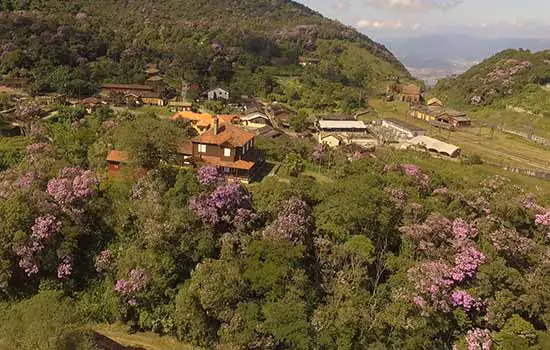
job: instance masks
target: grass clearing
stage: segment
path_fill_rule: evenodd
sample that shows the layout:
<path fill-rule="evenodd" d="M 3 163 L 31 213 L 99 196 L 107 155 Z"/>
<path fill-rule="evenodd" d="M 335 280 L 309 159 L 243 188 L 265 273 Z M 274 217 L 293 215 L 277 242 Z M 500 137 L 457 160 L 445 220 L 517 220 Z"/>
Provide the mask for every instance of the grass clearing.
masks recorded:
<path fill-rule="evenodd" d="M 510 135 L 485 127 L 471 127 L 452 132 L 436 128 L 421 120 L 408 117 L 406 104 L 400 103 L 388 103 L 379 100 L 371 102 L 371 106 L 378 112 L 378 118 L 385 118 L 390 117 L 402 120 L 428 130 L 428 135 L 446 142 L 454 144 L 462 149 L 464 154 L 469 155 L 477 154 L 484 160 L 488 162 L 542 171 L 550 172 L 550 150 L 543 146 L 517 136 Z"/>
<path fill-rule="evenodd" d="M 166 336 L 162 337 L 154 333 L 148 332 L 140 332 L 133 334 L 128 334 L 124 325 L 116 324 L 111 325 L 103 324 L 91 326 L 90 328 L 94 331 L 110 339 L 119 344 L 127 347 L 148 350 L 196 350 L 200 348 L 184 344 L 180 342 L 175 338 Z"/>

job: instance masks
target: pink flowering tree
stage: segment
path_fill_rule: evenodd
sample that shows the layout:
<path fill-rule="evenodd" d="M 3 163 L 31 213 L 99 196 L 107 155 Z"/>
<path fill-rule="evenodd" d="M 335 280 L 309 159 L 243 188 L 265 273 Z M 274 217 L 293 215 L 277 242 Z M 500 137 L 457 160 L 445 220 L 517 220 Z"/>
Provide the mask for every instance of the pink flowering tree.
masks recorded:
<path fill-rule="evenodd" d="M 91 171 L 86 171 L 77 167 L 73 168 L 66 168 L 62 169 L 57 177 L 49 181 L 47 187 L 47 192 L 58 206 L 64 210 L 69 210 L 77 212 L 81 209 L 83 202 L 93 194 L 94 188 L 99 183 L 98 180 Z"/>
<path fill-rule="evenodd" d="M 216 166 L 209 165 L 205 165 L 198 169 L 197 174 L 200 183 L 204 185 L 216 185 L 222 182 L 224 176 L 221 174 Z"/>
<path fill-rule="evenodd" d="M 407 176 L 410 180 L 412 184 L 419 186 L 420 189 L 425 192 L 429 190 L 430 184 L 430 178 L 428 174 L 423 173 L 421 169 L 416 165 L 412 164 L 389 164 L 384 167 L 384 172 L 395 172 L 400 173 Z"/>
<path fill-rule="evenodd" d="M 466 336 L 467 350 L 491 350 L 493 347 L 493 343 L 492 338 L 490 332 L 486 329 L 473 329 L 468 332 Z"/>
<path fill-rule="evenodd" d="M 313 222 L 311 209 L 307 203 L 297 198 L 292 198 L 282 203 L 280 212 L 274 222 L 264 230 L 264 237 L 275 239 L 282 239 L 290 241 L 294 243 L 305 243 L 311 231 Z"/>
<path fill-rule="evenodd" d="M 98 273 L 102 273 L 108 271 L 112 266 L 114 262 L 114 258 L 112 252 L 109 250 L 102 250 L 94 259 L 94 264 L 95 268 Z"/>
<path fill-rule="evenodd" d="M 470 283 L 475 276 L 479 268 L 488 258 L 478 249 L 474 240 L 478 235 L 478 230 L 474 225 L 461 218 L 451 221 L 438 214 L 432 214 L 424 223 L 401 228 L 406 238 L 412 239 L 427 256 L 439 259 L 424 262 L 409 269 L 408 274 L 414 290 L 413 302 L 425 312 L 429 309 L 445 312 L 449 312 L 454 308 L 460 307 L 467 312 L 479 310 L 484 305 L 482 301 L 476 299 L 471 294 L 460 287 Z"/>
<path fill-rule="evenodd" d="M 121 279 L 117 280 L 114 287 L 114 291 L 124 297 L 129 306 L 137 306 L 137 294 L 145 289 L 150 282 L 150 278 L 146 270 L 139 268 L 135 268 L 130 271 L 127 279 Z"/>
<path fill-rule="evenodd" d="M 251 196 L 242 185 L 233 183 L 218 186 L 211 194 L 203 194 L 192 197 L 189 201 L 189 207 L 205 222 L 214 226 L 222 224 L 228 225 L 233 224 L 237 216 L 237 221 L 242 221 L 243 216 L 250 214 L 252 210 L 252 205 Z"/>
<path fill-rule="evenodd" d="M 53 216 L 50 215 L 36 218 L 35 222 L 31 229 L 32 233 L 23 245 L 15 248 L 15 252 L 19 259 L 19 265 L 24 271 L 27 276 L 31 276 L 39 272 L 40 262 L 40 255 L 45 248 L 51 245 L 54 237 L 59 231 L 61 227 L 61 223 Z"/>

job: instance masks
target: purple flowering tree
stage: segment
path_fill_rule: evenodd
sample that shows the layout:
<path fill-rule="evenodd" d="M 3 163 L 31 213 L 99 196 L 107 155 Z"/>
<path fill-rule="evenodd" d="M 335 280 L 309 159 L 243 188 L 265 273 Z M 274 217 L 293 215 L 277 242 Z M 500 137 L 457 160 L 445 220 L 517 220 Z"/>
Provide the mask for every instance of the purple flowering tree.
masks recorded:
<path fill-rule="evenodd" d="M 397 172 L 403 174 L 407 176 L 411 179 L 411 182 L 420 187 L 424 191 L 428 191 L 430 184 L 430 178 L 427 174 L 423 173 L 421 169 L 417 165 L 411 164 L 387 164 L 384 168 L 384 172 Z"/>
<path fill-rule="evenodd" d="M 239 209 L 242 209 L 252 210 L 251 196 L 242 185 L 234 183 L 218 186 L 211 194 L 203 194 L 191 198 L 189 202 L 189 206 L 202 220 L 211 225 L 226 224 L 232 224 L 237 214 Z M 241 216 L 244 212 L 241 210 L 240 212 Z"/>
<path fill-rule="evenodd" d="M 472 224 L 461 218 L 452 221 L 436 213 L 431 215 L 423 224 L 418 224 L 401 228 L 401 232 L 407 237 L 417 242 L 422 252 L 429 256 L 438 260 L 427 261 L 413 267 L 408 271 L 409 279 L 412 283 L 415 292 L 412 298 L 415 304 L 425 311 L 429 308 L 444 312 L 448 312 L 459 306 L 467 312 L 478 310 L 485 304 L 481 301 L 477 300 L 469 293 L 459 288 L 474 278 L 479 268 L 488 258 L 479 250 L 473 240 L 478 236 L 477 228 Z M 454 260 L 448 259 L 454 256 Z"/>
<path fill-rule="evenodd" d="M 96 269 L 97 272 L 101 273 L 109 270 L 111 267 L 113 263 L 113 256 L 110 250 L 103 250 L 95 257 L 94 261 L 94 265 Z"/>
<path fill-rule="evenodd" d="M 284 239 L 296 243 L 304 243 L 311 231 L 313 221 L 310 207 L 303 201 L 297 198 L 291 198 L 283 203 L 277 218 L 271 225 L 264 230 L 264 237 L 279 239 Z"/>
<path fill-rule="evenodd" d="M 204 185 L 216 185 L 220 183 L 223 179 L 223 177 L 216 166 L 209 165 L 205 165 L 198 169 L 197 174 L 200 183 Z"/>
<path fill-rule="evenodd" d="M 14 249 L 15 253 L 19 256 L 19 265 L 25 272 L 27 276 L 31 276 L 39 272 L 39 255 L 52 240 L 54 235 L 60 231 L 61 223 L 53 216 L 50 215 L 36 218 L 35 222 L 31 229 L 32 232 L 25 244 Z"/>
<path fill-rule="evenodd" d="M 67 278 L 71 276 L 72 275 L 73 267 L 73 261 L 72 257 L 66 256 L 61 259 L 61 263 L 58 266 L 57 271 L 57 275 L 58 279 L 62 280 Z"/>
<path fill-rule="evenodd" d="M 93 193 L 93 187 L 99 183 L 98 179 L 93 174 L 91 171 L 86 171 L 77 167 L 72 168 L 65 168 L 61 170 L 58 177 L 50 180 L 47 186 L 47 192 L 61 208 L 76 211 L 80 208 L 84 200 L 90 197 Z"/>
<path fill-rule="evenodd" d="M 127 299 L 127 303 L 132 306 L 136 306 L 137 304 L 136 293 L 140 292 L 146 288 L 150 280 L 150 278 L 146 270 L 139 268 L 135 268 L 137 269 L 132 269 L 129 273 L 129 279 L 120 279 L 116 281 L 114 288 L 115 292 L 119 293 Z"/>
<path fill-rule="evenodd" d="M 468 331 L 466 337 L 466 341 L 468 350 L 491 350 L 493 344 L 490 332 L 486 329 L 476 329 Z"/>

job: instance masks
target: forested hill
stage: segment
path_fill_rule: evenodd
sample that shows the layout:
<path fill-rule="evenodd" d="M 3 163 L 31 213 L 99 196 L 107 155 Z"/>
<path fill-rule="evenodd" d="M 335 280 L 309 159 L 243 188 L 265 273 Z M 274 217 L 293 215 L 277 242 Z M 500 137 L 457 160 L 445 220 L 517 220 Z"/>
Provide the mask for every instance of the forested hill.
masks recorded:
<path fill-rule="evenodd" d="M 477 104 L 497 108 L 504 108 L 507 104 L 526 109 L 536 114 L 549 113 L 550 109 L 549 99 L 550 95 L 550 50 L 542 51 L 533 53 L 527 50 L 505 50 L 487 59 L 460 75 L 439 81 L 431 93 L 452 104 L 463 107 L 472 106 Z M 471 101 L 475 96 L 479 98 L 476 104 Z"/>
<path fill-rule="evenodd" d="M 144 80 L 144 66 L 149 63 L 158 63 L 163 74 L 174 82 L 180 81 L 183 74 L 186 80 L 204 85 L 223 85 L 243 94 L 257 92 L 264 95 L 271 93 L 283 94 L 265 76 L 294 75 L 300 72 L 297 65 L 299 56 L 318 58 L 322 61 L 309 75 L 317 80 L 314 85 L 319 90 L 342 91 L 342 96 L 349 94 L 346 88 L 382 87 L 384 81 L 397 77 L 411 78 L 403 65 L 384 47 L 353 29 L 335 21 L 328 19 L 300 4 L 286 0 L 263 1 L 181 0 L 153 1 L 140 0 L 132 1 L 8 1 L 2 1 L 0 16 L 0 72 L 8 77 L 30 77 L 33 83 L 32 90 L 41 92 L 58 91 L 74 95 L 91 94 L 101 81 L 140 82 Z"/>

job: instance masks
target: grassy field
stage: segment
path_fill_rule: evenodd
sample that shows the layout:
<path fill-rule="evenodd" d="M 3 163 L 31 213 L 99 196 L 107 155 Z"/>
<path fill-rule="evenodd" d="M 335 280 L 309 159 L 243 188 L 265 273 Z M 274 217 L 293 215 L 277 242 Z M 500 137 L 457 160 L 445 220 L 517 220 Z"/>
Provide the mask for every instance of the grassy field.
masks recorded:
<path fill-rule="evenodd" d="M 149 332 L 141 332 L 133 334 L 128 334 L 124 325 L 96 325 L 89 328 L 101 335 L 129 349 L 150 350 L 196 350 L 200 348 L 190 346 L 182 343 L 172 337 L 160 337 L 159 335 Z"/>
<path fill-rule="evenodd" d="M 542 171 L 550 172 L 550 149 L 522 138 L 502 133 L 487 127 L 472 127 L 453 132 L 446 131 L 433 127 L 426 122 L 408 117 L 407 112 L 408 106 L 403 103 L 388 103 L 378 100 L 370 101 L 371 106 L 376 110 L 376 115 L 366 115 L 362 118 L 366 120 L 392 117 L 416 125 L 428 130 L 428 135 L 441 140 L 461 147 L 464 155 L 477 155 L 487 162 L 495 163 Z"/>

